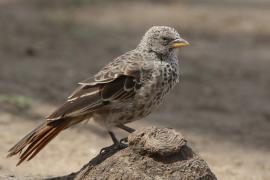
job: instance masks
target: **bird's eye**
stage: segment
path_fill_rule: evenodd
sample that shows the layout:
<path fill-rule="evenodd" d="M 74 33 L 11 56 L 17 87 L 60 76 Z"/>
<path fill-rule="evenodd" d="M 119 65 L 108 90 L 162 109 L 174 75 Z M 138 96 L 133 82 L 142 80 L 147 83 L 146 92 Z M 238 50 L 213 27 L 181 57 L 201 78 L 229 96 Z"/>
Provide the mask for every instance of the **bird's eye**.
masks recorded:
<path fill-rule="evenodd" d="M 173 40 L 171 38 L 167 37 L 162 37 L 163 44 L 162 42 L 163 45 L 167 45 Z"/>
<path fill-rule="evenodd" d="M 164 41 L 168 41 L 171 40 L 167 37 L 162 37 L 162 40 Z"/>

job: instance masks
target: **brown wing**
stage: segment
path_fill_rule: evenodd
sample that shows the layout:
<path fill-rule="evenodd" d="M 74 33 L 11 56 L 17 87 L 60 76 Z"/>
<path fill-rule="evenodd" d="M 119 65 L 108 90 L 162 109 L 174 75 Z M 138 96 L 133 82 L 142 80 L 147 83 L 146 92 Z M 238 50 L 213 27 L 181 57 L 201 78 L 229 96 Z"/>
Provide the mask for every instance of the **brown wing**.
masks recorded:
<path fill-rule="evenodd" d="M 122 75 L 110 82 L 101 84 L 98 84 L 94 86 L 88 85 L 82 85 L 65 103 L 47 118 L 49 120 L 54 120 L 69 116 L 77 116 L 92 112 L 98 108 L 114 101 L 124 101 L 128 100 L 134 96 L 136 92 L 141 86 L 140 81 L 139 83 L 139 78 L 125 75 Z"/>
<path fill-rule="evenodd" d="M 81 87 L 82 90 L 77 90 L 78 92 L 78 96 L 77 94 L 76 98 L 70 99 L 67 100 L 64 104 L 54 111 L 51 115 L 46 118 L 48 120 L 55 120 L 60 119 L 64 117 L 71 116 L 76 116 L 82 114 L 82 113 L 86 108 L 89 109 L 95 110 L 95 108 L 97 108 L 103 105 L 104 102 L 100 99 L 100 87 L 96 86 L 98 87 Z"/>
<path fill-rule="evenodd" d="M 85 80 L 81 82 L 79 82 L 79 84 L 84 85 L 89 85 L 93 86 L 99 84 L 108 83 L 114 80 L 122 75 L 133 76 L 137 77 L 137 73 L 141 72 L 141 67 L 143 67 L 144 61 L 143 56 L 142 58 L 141 54 L 131 51 L 124 54 L 113 61 L 111 62 L 95 75 L 95 76 Z"/>
<path fill-rule="evenodd" d="M 142 64 L 143 60 L 140 54 L 132 53 L 128 52 L 113 61 L 106 66 L 98 73 L 92 78 L 86 80 L 79 83 L 80 87 L 75 90 L 69 97 L 67 101 L 47 118 L 49 120 L 55 120 L 59 119 L 63 117 L 72 116 L 78 116 L 93 112 L 97 109 L 114 101 L 125 101 L 131 98 L 135 95 L 137 89 L 141 88 L 140 76 Z"/>
<path fill-rule="evenodd" d="M 121 75 L 110 82 L 105 83 L 101 83 L 94 85 L 82 85 L 76 90 L 74 92 L 65 103 L 48 117 L 46 118 L 49 120 L 55 120 L 60 119 L 64 117 L 71 116 L 76 116 L 83 115 L 87 113 L 90 113 L 101 107 L 110 103 L 114 101 L 125 101 L 130 99 L 134 96 L 136 92 L 141 86 L 139 72 L 135 72 L 129 75 Z"/>
<path fill-rule="evenodd" d="M 134 97 L 134 96 L 136 92 L 141 86 L 141 84 L 138 78 L 131 76 L 122 75 L 115 80 L 105 85 L 104 86 L 101 91 L 101 97 L 103 101 L 110 101 L 108 102 L 117 101 L 124 101 Z"/>

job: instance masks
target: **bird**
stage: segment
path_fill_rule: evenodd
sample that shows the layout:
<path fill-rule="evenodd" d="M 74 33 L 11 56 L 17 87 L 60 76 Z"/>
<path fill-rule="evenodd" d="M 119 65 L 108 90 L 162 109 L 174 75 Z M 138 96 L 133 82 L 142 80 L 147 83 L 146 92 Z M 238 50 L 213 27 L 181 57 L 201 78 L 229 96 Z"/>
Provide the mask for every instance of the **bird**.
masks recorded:
<path fill-rule="evenodd" d="M 113 141 L 113 146 L 117 147 L 121 147 L 124 143 L 118 140 L 113 132 L 113 128 L 119 128 L 130 133 L 136 131 L 125 124 L 144 118 L 161 104 L 166 94 L 168 94 L 179 81 L 180 74 L 179 70 L 178 49 L 190 45 L 189 42 L 181 37 L 175 28 L 164 26 L 152 26 L 144 35 L 136 48 L 121 55 L 110 62 L 92 77 L 78 83 L 79 87 L 68 97 L 64 103 L 51 114 L 45 118 L 44 122 L 30 132 L 9 150 L 7 157 L 10 157 L 19 154 L 19 159 L 17 166 L 26 160 L 28 161 L 35 157 L 48 143 L 62 131 L 83 121 L 91 119 L 106 129 Z"/>

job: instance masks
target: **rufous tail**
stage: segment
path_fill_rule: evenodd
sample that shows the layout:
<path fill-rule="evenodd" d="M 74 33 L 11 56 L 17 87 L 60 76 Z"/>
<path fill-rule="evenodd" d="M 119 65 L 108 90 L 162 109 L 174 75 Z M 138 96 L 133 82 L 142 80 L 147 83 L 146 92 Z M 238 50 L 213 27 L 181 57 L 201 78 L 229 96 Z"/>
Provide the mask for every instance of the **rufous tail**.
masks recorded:
<path fill-rule="evenodd" d="M 9 150 L 9 154 L 6 156 L 9 157 L 13 156 L 19 153 L 19 161 L 17 164 L 17 166 L 21 164 L 25 160 L 29 161 L 30 160 L 37 155 L 40 151 L 42 149 L 56 136 L 63 130 L 69 127 L 71 124 L 72 119 L 58 119 L 60 120 L 50 121 L 46 121 L 39 126 L 33 130 L 23 138 L 15 145 Z M 24 151 L 22 149 L 26 148 Z"/>

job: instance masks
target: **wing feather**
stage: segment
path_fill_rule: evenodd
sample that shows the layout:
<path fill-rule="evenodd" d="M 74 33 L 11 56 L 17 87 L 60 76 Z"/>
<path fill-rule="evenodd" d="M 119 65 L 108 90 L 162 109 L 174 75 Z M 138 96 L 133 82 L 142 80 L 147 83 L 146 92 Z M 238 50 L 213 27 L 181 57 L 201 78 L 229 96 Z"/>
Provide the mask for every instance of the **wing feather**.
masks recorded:
<path fill-rule="evenodd" d="M 111 63 L 110 63 L 104 68 L 93 78 L 88 79 L 79 83 L 81 85 L 69 96 L 67 101 L 49 116 L 48 115 L 47 120 L 55 120 L 63 118 L 63 117 L 84 115 L 86 113 L 90 113 L 103 106 L 116 101 L 124 101 L 129 100 L 135 96 L 136 92 L 141 86 L 140 77 L 141 79 L 141 56 L 137 55 L 133 55 L 132 57 L 127 60 L 120 56 L 120 57 Z"/>
<path fill-rule="evenodd" d="M 66 102 L 55 111 L 49 116 L 45 119 L 49 120 L 53 120 L 60 119 L 67 116 L 73 116 L 80 115 L 81 111 L 86 108 L 92 107 L 93 109 L 99 107 L 103 105 L 103 101 L 101 101 L 99 91 L 95 91 L 97 92 L 93 94 L 92 95 L 80 97 L 75 99 L 66 101 Z"/>

